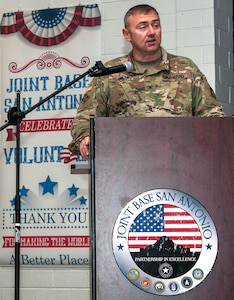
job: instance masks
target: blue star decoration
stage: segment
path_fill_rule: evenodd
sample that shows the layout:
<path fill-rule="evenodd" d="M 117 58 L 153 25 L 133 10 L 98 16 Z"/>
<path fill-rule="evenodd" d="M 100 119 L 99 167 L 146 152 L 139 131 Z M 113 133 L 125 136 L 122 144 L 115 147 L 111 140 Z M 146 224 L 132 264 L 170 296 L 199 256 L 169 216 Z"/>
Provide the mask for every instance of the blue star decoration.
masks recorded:
<path fill-rule="evenodd" d="M 67 199 L 67 200 L 69 204 L 76 203 L 77 206 L 78 202 L 81 206 L 86 206 L 87 204 L 87 198 L 78 195 L 78 191 L 81 189 L 74 185 L 76 184 L 69 185 L 71 186 L 65 189 L 68 190 L 70 194 L 70 199 Z M 37 183 L 40 187 L 42 195 L 49 193 L 53 195 L 55 195 L 56 190 L 54 189 L 58 186 L 59 182 L 55 181 L 52 181 L 49 175 L 48 175 L 44 181 Z M 28 194 L 31 190 L 24 185 L 20 188 L 19 192 L 21 201 L 21 202 L 26 205 L 28 204 L 25 199 L 25 198 L 29 199 L 29 197 L 35 197 L 32 195 Z M 15 206 L 15 198 L 11 198 L 13 199 L 9 200 L 11 207 Z"/>
<path fill-rule="evenodd" d="M 123 248 L 124 246 L 120 244 L 116 247 L 118 247 L 118 250 L 123 250 Z"/>
<path fill-rule="evenodd" d="M 25 188 L 24 184 L 20 190 L 20 196 L 23 197 L 23 196 L 27 197 L 28 195 L 27 194 L 29 191 L 29 189 Z"/>
<path fill-rule="evenodd" d="M 15 198 L 15 197 L 11 199 L 13 200 L 10 200 L 11 206 L 14 206 L 15 204 Z"/>
<path fill-rule="evenodd" d="M 79 199 L 81 205 L 86 205 L 86 203 L 87 199 L 83 196 L 82 195 Z"/>
<path fill-rule="evenodd" d="M 208 243 L 208 245 L 206 245 L 207 250 L 211 250 L 212 247 L 213 246 Z"/>
<path fill-rule="evenodd" d="M 59 182 L 55 182 L 51 181 L 50 177 L 48 175 L 46 179 L 44 182 L 40 182 L 39 185 L 41 185 L 43 189 L 43 195 L 47 193 L 52 193 L 50 194 L 54 195 L 54 188 L 58 183 Z"/>
<path fill-rule="evenodd" d="M 78 188 L 73 184 L 72 187 L 68 188 L 69 192 L 70 192 L 70 196 L 75 195 L 73 196 L 77 196 L 77 191 L 80 189 Z"/>

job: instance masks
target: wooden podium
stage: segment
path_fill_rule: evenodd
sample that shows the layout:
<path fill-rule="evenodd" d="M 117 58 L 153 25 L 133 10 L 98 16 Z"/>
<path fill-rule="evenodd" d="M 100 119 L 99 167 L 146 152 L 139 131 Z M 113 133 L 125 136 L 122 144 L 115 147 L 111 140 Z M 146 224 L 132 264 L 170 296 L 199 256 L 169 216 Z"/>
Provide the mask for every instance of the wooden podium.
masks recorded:
<path fill-rule="evenodd" d="M 234 282 L 234 165 L 234 149 L 233 118 L 227 117 L 223 118 L 94 118 L 91 136 L 91 165 L 92 239 L 92 289 L 91 298 L 99 300 L 114 300 L 137 299 L 141 300 L 166 299 L 196 300 L 200 299 L 225 300 L 233 298 Z M 113 229 L 117 218 L 121 210 L 135 197 L 144 192 L 159 188 L 174 189 L 185 193 L 195 198 L 206 208 L 213 220 L 217 231 L 218 241 L 218 251 L 217 258 L 209 275 L 196 287 L 184 293 L 166 296 L 153 294 L 137 287 L 124 276 L 117 263 L 113 253 Z"/>

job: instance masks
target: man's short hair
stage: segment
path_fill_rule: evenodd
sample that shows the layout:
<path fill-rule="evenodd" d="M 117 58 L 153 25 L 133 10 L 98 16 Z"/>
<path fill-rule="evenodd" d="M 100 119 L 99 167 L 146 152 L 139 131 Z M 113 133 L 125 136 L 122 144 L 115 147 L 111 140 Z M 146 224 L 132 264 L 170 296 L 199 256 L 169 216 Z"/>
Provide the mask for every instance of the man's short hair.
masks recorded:
<path fill-rule="evenodd" d="M 128 20 L 129 16 L 137 14 L 147 14 L 152 11 L 153 11 L 158 15 L 159 15 L 156 9 L 153 7 L 149 5 L 145 4 L 139 4 L 141 5 L 137 5 L 129 9 L 126 13 L 124 17 L 124 25 L 126 29 L 128 26 Z"/>

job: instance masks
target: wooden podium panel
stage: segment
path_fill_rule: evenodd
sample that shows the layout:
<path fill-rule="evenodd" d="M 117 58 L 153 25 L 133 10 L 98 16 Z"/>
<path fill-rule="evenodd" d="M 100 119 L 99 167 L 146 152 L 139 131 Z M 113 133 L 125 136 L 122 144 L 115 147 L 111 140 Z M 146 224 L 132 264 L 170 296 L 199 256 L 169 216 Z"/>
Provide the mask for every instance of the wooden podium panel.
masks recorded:
<path fill-rule="evenodd" d="M 233 166 L 234 157 L 233 118 L 225 118 L 95 118 L 95 212 L 96 240 L 95 244 L 96 254 L 96 283 L 95 300 L 120 300 L 131 299 L 138 300 L 169 299 L 194 300 L 200 299 L 225 300 L 233 298 L 234 282 L 234 216 L 234 173 Z M 179 190 L 190 195 L 196 199 L 207 209 L 215 224 L 218 236 L 219 249 L 217 259 L 211 272 L 203 282 L 193 289 L 183 294 L 172 296 L 159 296 L 148 293 L 135 286 L 123 275 L 116 262 L 112 248 L 112 240 L 113 228 L 120 211 L 128 202 L 141 193 L 158 188 L 166 188 Z"/>

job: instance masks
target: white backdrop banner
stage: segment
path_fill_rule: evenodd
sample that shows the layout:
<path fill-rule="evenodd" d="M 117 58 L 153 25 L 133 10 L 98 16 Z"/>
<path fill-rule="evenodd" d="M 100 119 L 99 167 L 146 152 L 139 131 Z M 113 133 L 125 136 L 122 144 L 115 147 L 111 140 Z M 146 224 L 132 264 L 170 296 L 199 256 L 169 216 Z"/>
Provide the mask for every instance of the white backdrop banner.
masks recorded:
<path fill-rule="evenodd" d="M 20 189 L 21 213 L 20 221 L 21 225 L 20 262 L 22 266 L 60 266 L 89 267 L 89 209 L 88 174 L 79 175 L 71 174 L 71 164 L 84 164 L 81 158 L 71 154 L 66 147 L 71 139 L 69 130 L 82 96 L 92 80 L 91 76 L 87 76 L 53 97 L 26 115 L 20 123 Z M 21 111 L 26 112 L 30 108 L 90 69 L 100 59 L 101 51 L 101 18 L 98 5 L 92 5 L 2 14 L 1 26 L 1 115 L 3 120 L 8 118 L 9 109 L 16 106 L 17 90 L 20 96 Z M 15 245 L 15 207 L 16 185 L 16 131 L 15 126 L 9 126 L 0 132 L 1 141 L 0 158 L 0 212 L 1 232 L 0 265 L 15 265 L 14 249 Z"/>

